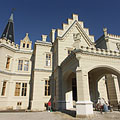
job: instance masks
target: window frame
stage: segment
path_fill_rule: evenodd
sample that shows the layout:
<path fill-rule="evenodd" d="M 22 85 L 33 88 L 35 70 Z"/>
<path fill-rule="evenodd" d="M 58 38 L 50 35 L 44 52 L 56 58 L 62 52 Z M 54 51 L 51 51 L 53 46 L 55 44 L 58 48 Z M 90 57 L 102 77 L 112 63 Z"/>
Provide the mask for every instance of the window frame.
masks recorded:
<path fill-rule="evenodd" d="M 6 67 L 7 70 L 11 69 L 10 68 L 11 57 L 7 56 Z"/>
<path fill-rule="evenodd" d="M 21 59 L 18 60 L 18 61 L 18 71 L 22 71 L 23 69 L 23 62 L 25 62 Z M 19 62 L 20 61 L 22 61 L 22 63 Z M 22 65 L 22 66 L 21 67 L 21 65 Z"/>
<path fill-rule="evenodd" d="M 23 48 L 25 48 L 25 43 L 23 43 Z"/>
<path fill-rule="evenodd" d="M 46 53 L 45 56 L 46 57 L 45 60 L 45 66 L 47 67 L 51 67 L 51 60 L 52 56 L 51 53 Z"/>
<path fill-rule="evenodd" d="M 28 49 L 30 45 L 28 44 L 30 43 L 27 43 L 27 47 Z"/>
<path fill-rule="evenodd" d="M 21 82 L 16 82 L 15 87 L 14 97 L 15 96 L 20 96 L 21 86 Z M 19 86 L 17 86 L 18 83 Z"/>
<path fill-rule="evenodd" d="M 1 92 L 1 96 L 6 96 L 7 83 L 7 81 L 3 81 L 2 86 Z M 5 86 L 4 84 L 5 82 Z"/>
<path fill-rule="evenodd" d="M 24 60 L 24 67 L 24 71 L 28 71 L 29 69 L 29 60 Z M 25 63 L 26 61 L 27 63 L 26 65 Z"/>
<path fill-rule="evenodd" d="M 18 65 L 17 70 L 20 71 L 28 72 L 29 71 L 29 67 L 30 61 L 29 59 L 24 59 L 20 58 L 22 59 L 18 59 Z M 21 61 L 23 62 L 20 62 Z"/>
<path fill-rule="evenodd" d="M 17 97 L 26 97 L 27 96 L 28 88 L 28 83 L 26 82 L 22 82 L 18 81 L 16 82 L 15 83 L 15 87 L 14 96 Z M 18 83 L 19 86 L 17 86 Z"/>
<path fill-rule="evenodd" d="M 27 96 L 27 83 L 22 83 L 21 94 L 21 96 Z"/>
<path fill-rule="evenodd" d="M 50 96 L 50 80 L 45 80 L 45 84 L 44 88 L 45 92 L 44 93 L 45 96 Z"/>

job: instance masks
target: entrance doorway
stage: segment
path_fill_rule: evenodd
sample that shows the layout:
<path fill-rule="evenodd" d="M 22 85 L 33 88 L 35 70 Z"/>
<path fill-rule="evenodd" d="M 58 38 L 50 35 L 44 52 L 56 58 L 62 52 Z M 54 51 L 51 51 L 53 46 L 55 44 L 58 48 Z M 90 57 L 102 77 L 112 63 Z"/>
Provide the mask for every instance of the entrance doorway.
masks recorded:
<path fill-rule="evenodd" d="M 102 98 L 104 98 L 106 102 L 113 106 L 116 106 L 118 103 L 120 99 L 119 95 L 120 93 L 119 87 L 120 88 L 119 84 L 119 80 L 120 76 L 117 72 L 112 69 L 104 67 L 98 67 L 100 68 L 96 68 L 92 70 L 88 73 L 89 75 L 89 88 L 91 101 L 94 103 L 97 103 L 99 97 Z"/>
<path fill-rule="evenodd" d="M 73 101 L 77 101 L 77 89 L 76 78 L 72 78 L 72 91 L 73 97 Z"/>

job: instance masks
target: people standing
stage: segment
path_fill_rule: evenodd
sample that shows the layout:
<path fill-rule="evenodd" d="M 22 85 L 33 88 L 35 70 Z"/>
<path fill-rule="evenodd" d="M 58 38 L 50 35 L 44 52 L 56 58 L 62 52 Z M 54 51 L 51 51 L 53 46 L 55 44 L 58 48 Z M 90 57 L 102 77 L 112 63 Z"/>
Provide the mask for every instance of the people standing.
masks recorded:
<path fill-rule="evenodd" d="M 48 112 L 51 112 L 51 101 L 49 101 L 48 104 Z"/>

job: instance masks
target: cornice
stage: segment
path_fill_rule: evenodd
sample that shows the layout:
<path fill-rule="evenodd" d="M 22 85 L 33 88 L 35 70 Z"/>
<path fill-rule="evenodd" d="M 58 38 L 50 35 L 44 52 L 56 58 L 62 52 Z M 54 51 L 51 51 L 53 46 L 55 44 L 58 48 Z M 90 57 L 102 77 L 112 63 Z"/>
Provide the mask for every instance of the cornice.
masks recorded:
<path fill-rule="evenodd" d="M 107 58 L 120 59 L 120 53 L 119 53 L 115 51 L 109 51 L 104 49 L 94 48 L 90 48 L 81 46 L 81 49 L 77 49 L 73 50 L 71 54 L 67 57 L 66 58 L 61 64 L 60 66 L 62 67 L 63 66 L 69 63 L 72 59 L 76 57 L 77 58 L 76 54 L 80 54 L 80 55 L 84 54 L 94 56 L 102 57 Z"/>
<path fill-rule="evenodd" d="M 13 48 L 2 43 L 1 42 L 0 47 L 4 47 L 9 50 L 14 51 L 12 52 L 18 53 L 31 54 L 33 53 L 33 50 L 28 51 L 17 49 Z"/>
<path fill-rule="evenodd" d="M 97 52 L 95 51 L 95 52 L 89 52 L 89 51 L 85 51 L 81 49 L 78 49 L 78 50 L 74 50 L 74 53 L 88 54 L 87 55 L 99 56 L 99 57 L 107 57 L 107 58 L 109 57 L 109 58 L 117 58 L 117 59 L 120 59 L 120 53 L 118 53 L 116 51 L 108 51 L 103 49 L 95 49 L 101 52 Z M 105 51 L 104 53 L 103 51 Z M 101 51 L 102 51 L 102 52 Z M 106 52 L 106 53 L 105 53 Z"/>
<path fill-rule="evenodd" d="M 46 42 L 38 40 L 36 40 L 35 45 L 47 46 L 52 47 L 52 43 L 50 42 Z"/>
<path fill-rule="evenodd" d="M 52 74 L 52 70 L 40 69 L 34 69 L 34 72 L 51 72 Z"/>
<path fill-rule="evenodd" d="M 0 70 L 0 73 L 8 75 L 21 76 L 31 76 L 31 74 L 27 74 L 17 73 L 12 73 Z"/>

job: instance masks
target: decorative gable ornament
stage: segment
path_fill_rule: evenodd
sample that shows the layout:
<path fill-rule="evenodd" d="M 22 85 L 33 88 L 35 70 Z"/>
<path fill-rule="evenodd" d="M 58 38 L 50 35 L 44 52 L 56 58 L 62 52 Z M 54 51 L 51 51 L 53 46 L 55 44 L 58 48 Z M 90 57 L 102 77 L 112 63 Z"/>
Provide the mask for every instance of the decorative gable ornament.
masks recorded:
<path fill-rule="evenodd" d="M 75 41 L 79 40 L 80 42 L 81 37 L 80 33 L 74 33 L 73 36 L 74 41 Z"/>

